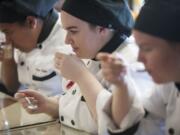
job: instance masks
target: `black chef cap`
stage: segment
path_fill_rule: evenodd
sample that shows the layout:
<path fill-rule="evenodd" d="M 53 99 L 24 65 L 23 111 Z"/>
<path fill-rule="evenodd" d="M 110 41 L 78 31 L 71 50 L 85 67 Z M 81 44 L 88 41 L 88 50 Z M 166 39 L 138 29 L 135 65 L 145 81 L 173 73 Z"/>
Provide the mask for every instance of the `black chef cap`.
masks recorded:
<path fill-rule="evenodd" d="M 177 42 L 180 41 L 180 1 L 178 0 L 147 0 L 147 1 L 144 6 L 143 6 L 137 19 L 135 25 L 134 29 L 144 32 L 151 35 L 159 37 L 166 40 L 173 41 Z"/>
<path fill-rule="evenodd" d="M 97 25 L 105 27 L 112 29 L 118 30 L 125 34 L 129 36 L 131 32 L 131 28 L 133 27 L 133 19 L 130 10 L 126 1 L 124 0 L 65 0 L 64 4 L 63 5 L 62 10 L 80 19 L 95 25 Z"/>
<path fill-rule="evenodd" d="M 0 23 L 10 23 L 23 20 L 26 16 L 30 15 L 42 18 L 42 19 L 46 17 L 49 12 L 53 7 L 57 0 L 0 0 Z"/>

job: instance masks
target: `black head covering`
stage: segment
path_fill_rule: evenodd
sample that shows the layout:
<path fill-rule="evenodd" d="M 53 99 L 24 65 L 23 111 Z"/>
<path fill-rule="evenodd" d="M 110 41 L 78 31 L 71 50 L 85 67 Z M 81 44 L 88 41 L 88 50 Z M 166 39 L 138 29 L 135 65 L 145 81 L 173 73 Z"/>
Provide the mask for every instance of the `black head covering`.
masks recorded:
<path fill-rule="evenodd" d="M 137 19 L 135 25 L 134 29 L 144 32 L 151 35 L 159 37 L 163 39 L 171 41 L 178 42 L 180 41 L 180 1 L 178 0 L 147 0 L 147 1 L 144 6 L 143 6 Z"/>
<path fill-rule="evenodd" d="M 133 19 L 127 3 L 125 0 L 65 0 L 64 4 L 63 5 L 62 10 L 80 19 L 92 24 L 101 26 L 113 29 L 118 30 L 125 34 L 129 36 L 131 32 L 131 29 L 133 25 Z"/>
<path fill-rule="evenodd" d="M 24 20 L 25 17 L 29 15 L 36 16 L 42 18 L 42 19 L 46 17 L 49 12 L 53 7 L 57 0 L 0 0 L 0 23 L 10 23 L 18 21 L 20 21 Z"/>

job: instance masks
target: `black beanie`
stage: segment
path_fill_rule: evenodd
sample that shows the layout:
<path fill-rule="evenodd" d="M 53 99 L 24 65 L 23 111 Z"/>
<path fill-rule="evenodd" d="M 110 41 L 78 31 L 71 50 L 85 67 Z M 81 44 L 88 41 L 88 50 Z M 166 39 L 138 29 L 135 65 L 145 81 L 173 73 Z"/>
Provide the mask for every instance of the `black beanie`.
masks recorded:
<path fill-rule="evenodd" d="M 134 29 L 144 32 L 151 35 L 156 36 L 169 41 L 179 42 L 180 40 L 180 1 L 178 0 L 147 0 L 147 1 L 142 8 L 138 17 L 137 18 Z"/>
<path fill-rule="evenodd" d="M 128 35 L 128 37 L 131 33 L 131 31 L 134 22 L 129 8 L 127 2 L 124 0 L 65 0 L 65 1 L 62 7 L 62 10 L 82 20 L 92 24 L 101 26 L 112 29 L 118 30 L 124 34 Z"/>
<path fill-rule="evenodd" d="M 49 12 L 54 6 L 54 4 L 58 1 L 56 0 L 0 0 L 0 23 L 12 23 L 14 22 L 23 20 L 26 16 L 30 15 L 35 16 L 42 18 L 42 19 L 46 17 Z"/>

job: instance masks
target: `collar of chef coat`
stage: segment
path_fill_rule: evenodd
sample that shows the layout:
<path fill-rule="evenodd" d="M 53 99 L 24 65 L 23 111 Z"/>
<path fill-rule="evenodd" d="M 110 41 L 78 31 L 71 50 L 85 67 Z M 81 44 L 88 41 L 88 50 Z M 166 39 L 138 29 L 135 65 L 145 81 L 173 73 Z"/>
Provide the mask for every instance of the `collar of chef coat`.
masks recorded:
<path fill-rule="evenodd" d="M 177 88 L 180 93 L 180 83 L 175 83 L 175 85 Z"/>
<path fill-rule="evenodd" d="M 47 38 L 51 32 L 53 28 L 56 23 L 56 21 L 57 21 L 59 16 L 58 15 L 57 11 L 53 10 L 48 14 L 48 15 L 44 21 L 44 23 L 40 34 L 38 40 L 38 48 L 41 49 L 42 47 L 42 42 L 47 39 Z"/>
<path fill-rule="evenodd" d="M 111 53 L 115 51 L 127 38 L 127 36 L 126 35 L 121 33 L 122 32 L 116 32 L 112 38 L 99 52 L 104 52 Z M 92 60 L 97 60 L 95 58 Z"/>

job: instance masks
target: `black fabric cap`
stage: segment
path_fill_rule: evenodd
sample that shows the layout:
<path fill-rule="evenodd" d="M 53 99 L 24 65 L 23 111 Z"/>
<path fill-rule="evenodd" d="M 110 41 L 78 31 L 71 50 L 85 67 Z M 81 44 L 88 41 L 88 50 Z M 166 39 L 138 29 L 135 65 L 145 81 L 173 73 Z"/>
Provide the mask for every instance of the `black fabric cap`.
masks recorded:
<path fill-rule="evenodd" d="M 23 20 L 26 16 L 30 15 L 35 16 L 42 18 L 45 18 L 50 10 L 54 7 L 54 4 L 58 1 L 56 0 L 1 0 L 0 3 L 0 23 L 10 23 Z"/>
<path fill-rule="evenodd" d="M 129 36 L 134 23 L 130 10 L 126 1 L 124 0 L 65 0 L 65 1 L 62 7 L 62 10 L 82 20 L 92 24 L 101 26 L 113 29 L 123 31 L 121 32 Z"/>
<path fill-rule="evenodd" d="M 169 41 L 179 42 L 180 40 L 180 1 L 178 0 L 148 0 L 142 8 L 138 17 L 137 18 L 134 29 L 144 32 L 151 35 L 156 36 Z"/>

